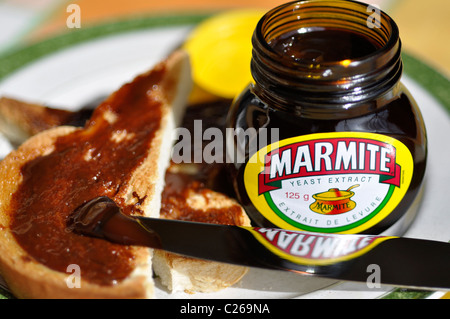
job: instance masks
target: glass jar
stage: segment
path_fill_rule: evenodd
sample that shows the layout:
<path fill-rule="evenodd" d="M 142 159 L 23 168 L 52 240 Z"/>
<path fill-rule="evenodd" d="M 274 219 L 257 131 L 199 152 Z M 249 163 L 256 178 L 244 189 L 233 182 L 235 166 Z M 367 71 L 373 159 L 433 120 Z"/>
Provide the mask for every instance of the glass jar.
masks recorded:
<path fill-rule="evenodd" d="M 254 80 L 234 101 L 227 118 L 227 154 L 233 187 L 239 200 L 256 226 L 330 233 L 360 233 L 398 235 L 404 232 L 417 213 L 426 165 L 427 145 L 425 126 L 416 103 L 400 81 L 402 73 L 401 46 L 398 27 L 388 15 L 377 8 L 353 1 L 332 1 L 310 0 L 287 3 L 273 9 L 263 16 L 254 30 L 251 69 Z"/>

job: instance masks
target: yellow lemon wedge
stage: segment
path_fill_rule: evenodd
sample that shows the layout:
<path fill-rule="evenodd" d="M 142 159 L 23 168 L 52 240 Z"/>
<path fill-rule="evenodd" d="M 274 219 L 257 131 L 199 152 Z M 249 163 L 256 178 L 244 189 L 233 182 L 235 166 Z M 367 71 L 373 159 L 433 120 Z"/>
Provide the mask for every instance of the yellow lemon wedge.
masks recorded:
<path fill-rule="evenodd" d="M 223 12 L 205 20 L 195 27 L 186 40 L 183 47 L 190 55 L 191 59 L 193 81 L 202 90 L 223 98 L 233 98 L 241 92 L 252 80 L 250 69 L 250 65 L 252 50 L 251 38 L 253 33 L 260 18 L 264 15 L 265 11 L 253 9 L 242 9 Z"/>

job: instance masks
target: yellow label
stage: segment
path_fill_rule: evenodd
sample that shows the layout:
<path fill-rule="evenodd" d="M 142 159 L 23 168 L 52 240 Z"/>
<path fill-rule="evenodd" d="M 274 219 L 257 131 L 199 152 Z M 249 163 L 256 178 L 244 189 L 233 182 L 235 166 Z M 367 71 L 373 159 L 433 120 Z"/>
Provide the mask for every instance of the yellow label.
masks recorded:
<path fill-rule="evenodd" d="M 408 148 L 401 142 L 391 137 L 373 133 L 351 132 L 323 133 L 300 136 L 282 140 L 260 149 L 246 164 L 244 175 L 245 188 L 252 203 L 259 212 L 276 226 L 284 229 L 331 233 L 359 233 L 377 224 L 389 215 L 398 205 L 408 190 L 412 177 L 414 165 L 412 156 Z"/>

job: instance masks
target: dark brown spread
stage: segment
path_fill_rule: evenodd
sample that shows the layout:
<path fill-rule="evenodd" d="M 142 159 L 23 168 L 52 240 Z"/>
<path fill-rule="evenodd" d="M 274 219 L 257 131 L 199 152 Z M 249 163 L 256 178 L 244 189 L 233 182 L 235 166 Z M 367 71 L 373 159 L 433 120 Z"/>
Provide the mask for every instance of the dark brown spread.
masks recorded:
<path fill-rule="evenodd" d="M 330 61 L 340 61 L 351 58 L 356 59 L 371 54 L 375 51 L 380 48 L 380 45 L 368 37 L 363 36 L 355 32 L 326 28 L 309 28 L 307 32 L 300 33 L 296 30 L 283 34 L 269 43 L 275 51 L 280 53 L 282 58 L 292 60 L 297 62 L 320 63 Z"/>
<path fill-rule="evenodd" d="M 187 175 L 178 173 L 172 173 L 168 172 L 166 175 L 166 186 L 162 196 L 161 218 L 209 223 L 229 225 L 240 225 L 239 219 L 242 217 L 242 209 L 239 204 L 232 202 L 225 207 L 208 207 L 206 210 L 195 208 L 189 205 L 188 198 L 194 194 L 208 200 L 208 193 L 212 192 L 210 189 L 206 188 L 204 183 L 198 181 Z"/>
<path fill-rule="evenodd" d="M 100 196 L 114 197 L 128 182 L 136 167 L 140 165 L 147 155 L 155 133 L 160 127 L 160 120 L 163 112 L 161 99 L 155 99 L 153 94 L 160 94 L 158 86 L 165 71 L 165 67 L 160 67 L 149 74 L 138 77 L 130 84 L 126 84 L 98 107 L 84 129 L 57 138 L 53 152 L 29 162 L 22 167 L 23 181 L 16 193 L 12 195 L 11 210 L 11 229 L 20 245 L 37 261 L 57 271 L 66 272 L 66 267 L 70 264 L 79 264 L 84 279 L 103 285 L 113 284 L 128 276 L 133 267 L 133 255 L 130 247 L 117 245 L 87 237 L 81 237 L 65 230 L 68 215 L 85 202 Z M 124 206 L 124 203 L 118 202 L 125 214 L 140 214 L 139 206 Z M 110 139 L 112 135 L 127 136 L 116 143 Z"/>
<path fill-rule="evenodd" d="M 138 84 L 126 85 L 97 108 L 84 129 L 58 139 L 55 146 L 55 151 L 48 155 L 40 157 L 24 166 L 21 170 L 25 180 L 13 197 L 12 214 L 13 222 L 11 227 L 19 244 L 36 260 L 57 271 L 66 272 L 67 265 L 75 263 L 81 267 L 84 279 L 104 285 L 113 284 L 128 276 L 133 267 L 133 248 L 90 237 L 81 236 L 66 230 L 68 217 L 78 208 L 92 199 L 105 195 L 112 199 L 128 180 L 130 173 L 139 165 L 146 155 L 161 114 L 161 105 L 147 97 L 148 84 L 159 81 L 165 70 L 161 70 L 147 77 L 137 79 Z M 209 209 L 207 213 L 188 206 L 185 202 L 190 191 L 204 193 L 214 190 L 229 195 L 232 191 L 225 176 L 224 164 L 207 165 L 203 163 L 197 163 L 194 174 L 166 172 L 166 184 L 162 197 L 161 217 L 165 218 L 224 224 L 237 224 L 237 219 L 241 213 L 239 204 L 223 209 Z M 203 119 L 203 130 L 213 126 L 224 129 L 226 117 L 231 100 L 216 100 L 203 104 L 188 106 L 182 125 L 193 133 L 195 119 Z M 110 142 L 110 135 L 114 133 L 126 132 L 135 136 L 130 139 L 124 139 L 119 143 Z M 128 207 L 118 204 L 125 214 L 139 214 L 139 197 L 137 205 Z M 111 124 L 102 117 L 104 112 L 115 114 L 117 120 Z M 85 160 L 85 154 L 89 154 L 90 161 Z M 57 125 L 67 125 L 72 123 L 61 122 Z"/>
<path fill-rule="evenodd" d="M 130 217 L 123 214 L 122 211 L 113 200 L 105 196 L 101 196 L 85 203 L 76 209 L 70 216 L 67 222 L 68 230 L 85 235 L 105 239 L 112 242 L 124 245 L 134 245 L 145 246 L 155 248 L 161 248 L 162 243 L 158 234 L 142 226 L 136 216 Z"/>

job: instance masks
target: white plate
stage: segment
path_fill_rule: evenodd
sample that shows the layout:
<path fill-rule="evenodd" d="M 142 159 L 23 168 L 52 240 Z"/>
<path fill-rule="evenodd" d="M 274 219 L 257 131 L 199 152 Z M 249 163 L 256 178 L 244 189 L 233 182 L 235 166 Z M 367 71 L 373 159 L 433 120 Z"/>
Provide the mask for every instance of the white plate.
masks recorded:
<path fill-rule="evenodd" d="M 95 38 L 91 30 L 84 30 L 77 34 L 68 34 L 62 37 L 21 50 L 14 56 L 0 57 L 0 63 L 12 63 L 7 66 L 0 67 L 0 76 L 5 76 L 0 83 L 0 96 L 8 96 L 27 101 L 73 110 L 97 98 L 113 91 L 138 74 L 150 68 L 181 43 L 192 28 L 192 24 L 174 25 L 173 18 L 168 22 L 158 17 L 158 22 L 152 23 L 146 20 L 134 25 L 131 31 L 118 24 L 113 26 L 121 33 L 111 32 L 111 25 L 95 29 Z M 432 92 L 416 81 L 418 69 L 412 71 L 403 77 L 403 81 L 416 99 L 421 108 L 428 131 L 429 145 L 429 160 L 426 176 L 426 185 L 423 203 L 418 216 L 407 232 L 405 236 L 446 241 L 450 239 L 450 219 L 445 216 L 447 209 L 448 185 L 450 181 L 450 171 L 447 166 L 450 155 L 449 139 L 450 133 L 450 117 L 440 95 L 439 101 Z M 158 284 L 156 296 L 160 298 L 348 298 L 366 298 L 397 297 L 394 287 L 384 287 L 377 289 L 370 289 L 363 283 L 341 283 L 333 280 L 302 276 L 285 272 L 253 269 L 235 286 L 217 293 L 205 294 L 170 293 Z M 438 292 L 430 294 L 411 291 L 402 291 L 399 296 L 416 297 L 439 297 L 443 294 Z M 11 149 L 9 143 L 0 136 L 0 158 L 6 155 Z M 446 81 L 427 67 L 408 56 L 408 61 L 422 67 L 435 78 Z M 193 17 L 189 22 L 196 22 L 201 18 Z"/>

